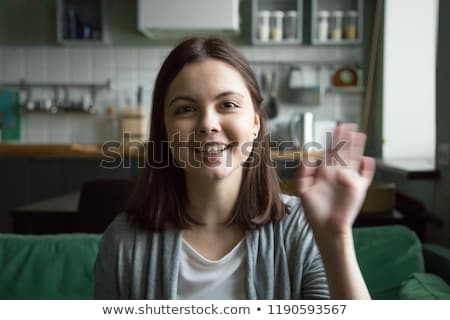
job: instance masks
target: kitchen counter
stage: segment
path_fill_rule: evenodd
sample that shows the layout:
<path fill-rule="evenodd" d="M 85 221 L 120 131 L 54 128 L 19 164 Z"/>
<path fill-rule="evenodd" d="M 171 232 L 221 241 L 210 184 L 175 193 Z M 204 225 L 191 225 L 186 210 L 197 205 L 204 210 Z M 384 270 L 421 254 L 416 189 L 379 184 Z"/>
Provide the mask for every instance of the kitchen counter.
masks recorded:
<path fill-rule="evenodd" d="M 404 177 L 408 179 L 439 179 L 440 175 L 439 171 L 436 167 L 435 158 L 420 158 L 412 159 L 408 158 L 390 159 L 385 159 L 377 158 L 376 160 L 377 168 L 381 170 L 387 171 Z"/>
<path fill-rule="evenodd" d="M 128 149 L 126 148 L 110 148 L 111 153 L 105 154 L 100 145 L 68 144 L 10 144 L 0 143 L 0 157 L 76 157 L 101 158 L 106 155 L 111 156 L 122 154 L 125 152 L 125 155 L 130 155 L 134 157 L 139 156 L 140 151 L 135 148 Z M 301 151 L 284 151 L 272 150 L 271 152 L 273 160 L 296 160 L 300 159 L 302 154 Z M 310 154 L 310 157 L 317 158 L 322 158 L 322 152 L 315 152 Z"/>
<path fill-rule="evenodd" d="M 99 158 L 106 156 L 99 145 L 68 144 L 4 144 L 0 144 L 0 157 L 76 157 Z M 110 150 L 115 151 L 109 155 L 114 155 L 122 152 L 124 148 L 115 148 Z M 138 153 L 136 149 L 126 150 L 126 155 L 130 154 L 134 156 Z"/>

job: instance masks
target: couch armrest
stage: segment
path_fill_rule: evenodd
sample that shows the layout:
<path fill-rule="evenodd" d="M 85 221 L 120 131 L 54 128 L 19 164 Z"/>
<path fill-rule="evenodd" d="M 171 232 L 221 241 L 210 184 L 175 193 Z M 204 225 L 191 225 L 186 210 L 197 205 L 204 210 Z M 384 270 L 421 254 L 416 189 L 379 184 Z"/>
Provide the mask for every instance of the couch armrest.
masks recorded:
<path fill-rule="evenodd" d="M 444 247 L 439 245 L 433 244 L 422 244 L 426 272 L 435 274 L 439 276 L 443 279 L 450 285 L 450 249 Z"/>

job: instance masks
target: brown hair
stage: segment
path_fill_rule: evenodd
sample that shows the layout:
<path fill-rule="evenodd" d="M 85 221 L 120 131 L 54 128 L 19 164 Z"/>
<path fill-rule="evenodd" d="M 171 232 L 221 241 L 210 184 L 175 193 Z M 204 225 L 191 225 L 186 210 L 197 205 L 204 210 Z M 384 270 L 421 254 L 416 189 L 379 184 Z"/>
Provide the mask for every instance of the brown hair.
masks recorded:
<path fill-rule="evenodd" d="M 218 59 L 234 67 L 242 76 L 250 93 L 255 110 L 260 117 L 260 129 L 251 153 L 243 167 L 243 178 L 240 186 L 241 190 L 234 208 L 234 214 L 228 223 L 236 223 L 248 230 L 273 220 L 279 220 L 284 216 L 285 207 L 280 198 L 280 188 L 277 174 L 271 163 L 268 137 L 265 128 L 266 116 L 261 106 L 262 99 L 259 88 L 254 75 L 247 61 L 233 46 L 221 39 L 213 38 L 191 38 L 182 42 L 172 50 L 164 62 L 157 77 L 154 87 L 149 145 L 155 147 L 146 149 L 148 157 L 144 167 L 139 174 L 135 189 L 130 199 L 126 213 L 130 222 L 145 229 L 153 231 L 162 231 L 166 225 L 170 224 L 178 228 L 188 228 L 197 223 L 188 213 L 186 209 L 187 196 L 184 170 L 174 164 L 174 160 L 169 148 L 167 132 L 164 122 L 164 103 L 168 88 L 173 80 L 185 65 L 209 58 Z"/>

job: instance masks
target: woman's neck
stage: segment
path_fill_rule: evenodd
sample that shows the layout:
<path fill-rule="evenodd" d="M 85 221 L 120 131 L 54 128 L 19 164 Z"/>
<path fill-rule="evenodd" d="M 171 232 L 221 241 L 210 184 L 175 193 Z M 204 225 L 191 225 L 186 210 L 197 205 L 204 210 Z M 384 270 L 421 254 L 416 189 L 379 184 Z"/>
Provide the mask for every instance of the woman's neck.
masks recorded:
<path fill-rule="evenodd" d="M 200 181 L 186 176 L 188 204 L 189 213 L 199 222 L 211 227 L 215 226 L 224 225 L 231 218 L 240 190 L 240 182 L 230 181 L 235 179 L 210 180 Z"/>

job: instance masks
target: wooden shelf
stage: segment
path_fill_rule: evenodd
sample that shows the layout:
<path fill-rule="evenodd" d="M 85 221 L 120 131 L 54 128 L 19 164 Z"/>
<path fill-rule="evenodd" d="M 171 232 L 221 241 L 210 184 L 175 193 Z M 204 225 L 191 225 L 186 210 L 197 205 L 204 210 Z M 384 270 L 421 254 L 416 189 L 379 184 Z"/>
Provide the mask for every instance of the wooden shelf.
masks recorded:
<path fill-rule="evenodd" d="M 279 150 L 271 150 L 271 154 L 272 160 L 276 161 L 279 160 L 299 160 L 303 158 L 304 156 L 302 151 L 300 150 L 287 150 L 283 151 Z M 321 159 L 325 158 L 324 157 L 324 151 L 315 151 L 317 152 L 312 152 L 308 153 L 308 158 Z"/>
<path fill-rule="evenodd" d="M 13 156 L 62 157 L 75 157 L 79 156 L 94 157 L 102 157 L 106 155 L 102 150 L 101 145 L 69 144 L 14 144 L 0 143 L 0 157 Z M 271 156 L 273 161 L 282 160 L 299 160 L 303 158 L 302 150 L 288 150 L 284 151 L 276 150 L 271 150 Z M 115 154 L 125 152 L 126 155 L 139 156 L 144 155 L 134 148 L 127 149 L 122 146 L 118 146 L 116 147 L 110 147 L 109 150 Z M 311 158 L 322 159 L 324 156 L 324 151 L 310 152 L 307 157 Z"/>
<path fill-rule="evenodd" d="M 365 92 L 365 91 L 364 87 L 356 86 L 349 86 L 345 87 L 330 87 L 326 88 L 325 92 L 328 94 L 361 94 Z"/>

